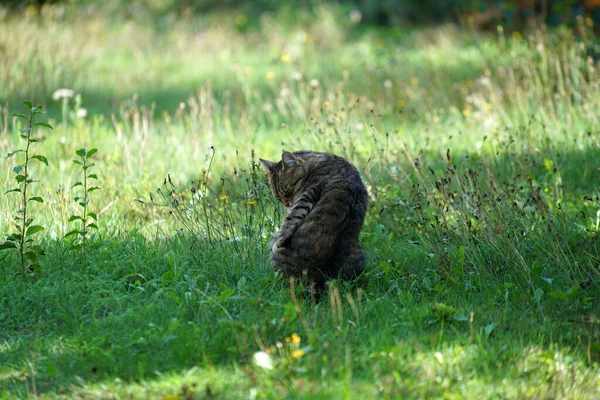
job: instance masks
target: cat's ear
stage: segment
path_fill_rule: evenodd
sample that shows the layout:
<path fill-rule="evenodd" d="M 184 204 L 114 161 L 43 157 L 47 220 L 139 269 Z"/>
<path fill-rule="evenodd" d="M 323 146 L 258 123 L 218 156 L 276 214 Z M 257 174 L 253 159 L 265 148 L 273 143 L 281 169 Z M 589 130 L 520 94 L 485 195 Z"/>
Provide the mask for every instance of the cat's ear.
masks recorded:
<path fill-rule="evenodd" d="M 304 161 L 299 157 L 290 152 L 284 151 L 282 155 L 283 166 L 286 167 L 295 167 L 302 164 Z"/>
<path fill-rule="evenodd" d="M 275 163 L 267 160 L 261 159 L 259 158 L 260 161 L 267 171 L 268 172 L 270 172 L 272 169 Z"/>

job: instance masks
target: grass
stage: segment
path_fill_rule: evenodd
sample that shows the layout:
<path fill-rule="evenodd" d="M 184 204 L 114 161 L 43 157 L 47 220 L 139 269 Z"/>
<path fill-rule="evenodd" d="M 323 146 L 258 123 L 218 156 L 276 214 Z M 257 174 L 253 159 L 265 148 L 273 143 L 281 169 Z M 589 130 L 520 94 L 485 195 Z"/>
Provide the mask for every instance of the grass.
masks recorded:
<path fill-rule="evenodd" d="M 39 146 L 51 167 L 31 169 L 40 182 L 30 189 L 45 202 L 31 216 L 47 229 L 36 238 L 47 253 L 40 260 L 42 275 L 20 278 L 17 253 L 0 251 L 0 398 L 89 398 L 280 398 L 284 397 L 349 398 L 596 398 L 600 390 L 600 287 L 598 115 L 600 75 L 587 51 L 597 40 L 584 22 L 576 33 L 565 30 L 490 34 L 453 27 L 375 29 L 352 25 L 338 9 L 320 8 L 313 13 L 271 14 L 249 22 L 237 14 L 123 19 L 99 10 L 46 5 L 41 14 L 5 15 L 0 44 L 7 54 L 0 69 L 0 151 L 7 153 L 19 147 L 18 122 L 8 117 L 27 98 L 50 109 L 48 121 L 56 128 Z M 362 237 L 369 256 L 367 271 L 354 283 L 332 282 L 327 296 L 318 302 L 272 272 L 266 247 L 284 212 L 271 198 L 255 159 L 277 157 L 283 148 L 334 151 L 357 164 L 372 197 Z M 72 229 L 67 219 L 80 212 L 72 187 L 82 176 L 71 156 L 79 148 L 98 148 L 93 160 L 101 189 L 89 197 L 99 229 L 87 235 L 85 260 L 73 242 L 61 238 Z M 7 232 L 19 200 L 9 194 L 0 197 L 0 232 Z M 7 161 L 0 188 L 8 191 L 17 155 Z M 64 86 L 80 96 L 54 101 L 51 93 Z"/>

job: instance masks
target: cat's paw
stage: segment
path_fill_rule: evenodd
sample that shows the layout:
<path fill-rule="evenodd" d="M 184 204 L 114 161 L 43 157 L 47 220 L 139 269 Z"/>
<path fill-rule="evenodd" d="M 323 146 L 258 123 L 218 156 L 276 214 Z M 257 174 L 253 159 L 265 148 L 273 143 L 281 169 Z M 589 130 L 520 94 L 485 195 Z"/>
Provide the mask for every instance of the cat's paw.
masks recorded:
<path fill-rule="evenodd" d="M 286 242 L 288 238 L 284 237 L 281 237 L 273 243 L 272 248 L 272 252 L 274 253 L 278 253 L 282 251 L 285 247 L 285 242 Z"/>

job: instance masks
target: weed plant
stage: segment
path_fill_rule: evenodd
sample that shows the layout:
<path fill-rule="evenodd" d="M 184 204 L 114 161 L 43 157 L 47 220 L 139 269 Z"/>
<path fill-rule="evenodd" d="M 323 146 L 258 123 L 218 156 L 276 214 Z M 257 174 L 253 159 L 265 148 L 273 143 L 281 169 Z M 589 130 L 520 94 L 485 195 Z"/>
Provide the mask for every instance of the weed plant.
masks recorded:
<path fill-rule="evenodd" d="M 28 213 L 30 202 L 43 203 L 43 198 L 39 196 L 31 196 L 30 189 L 31 185 L 40 181 L 32 178 L 31 169 L 34 160 L 48 165 L 48 161 L 45 156 L 38 154 L 31 154 L 32 150 L 31 145 L 44 141 L 42 137 L 34 136 L 35 128 L 39 126 L 53 129 L 50 124 L 43 122 L 35 122 L 35 116 L 44 113 L 41 106 L 34 107 L 31 102 L 25 101 L 22 103 L 29 109 L 29 117 L 21 113 L 13 113 L 13 117 L 27 121 L 27 126 L 19 130 L 21 138 L 25 140 L 25 148 L 12 151 L 5 157 L 8 159 L 19 153 L 25 153 L 23 162 L 15 166 L 13 170 L 18 187 L 5 191 L 4 194 L 17 193 L 21 195 L 20 208 L 16 213 L 14 220 L 15 233 L 9 234 L 4 243 L 0 246 L 0 250 L 16 248 L 20 257 L 20 272 L 23 277 L 40 277 L 42 273 L 42 268 L 38 260 L 40 256 L 44 255 L 44 249 L 35 243 L 32 236 L 44 230 L 44 226 L 32 224 L 34 220 Z"/>
<path fill-rule="evenodd" d="M 82 148 L 75 151 L 79 159 L 73 159 L 73 163 L 80 166 L 83 177 L 83 181 L 77 181 L 71 188 L 81 187 L 82 195 L 74 197 L 74 201 L 81 207 L 81 214 L 76 214 L 71 216 L 68 221 L 71 222 L 80 222 L 82 228 L 72 230 L 65 235 L 65 238 L 74 235 L 81 240 L 80 244 L 73 245 L 73 249 L 81 249 L 84 264 L 86 263 L 87 249 L 87 239 L 91 229 L 97 230 L 97 214 L 89 210 L 89 194 L 100 189 L 98 186 L 90 186 L 89 184 L 92 180 L 97 181 L 97 174 L 87 172 L 90 168 L 94 167 L 94 163 L 89 162 L 90 157 L 97 153 L 97 149 L 93 148 L 88 150 Z"/>

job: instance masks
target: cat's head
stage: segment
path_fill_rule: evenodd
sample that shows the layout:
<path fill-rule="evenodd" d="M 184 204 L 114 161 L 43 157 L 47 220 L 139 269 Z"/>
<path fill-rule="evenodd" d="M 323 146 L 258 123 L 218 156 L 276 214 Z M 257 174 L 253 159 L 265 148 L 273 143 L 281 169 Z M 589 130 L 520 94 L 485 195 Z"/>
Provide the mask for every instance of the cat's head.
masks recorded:
<path fill-rule="evenodd" d="M 270 187 L 273 194 L 284 206 L 290 206 L 296 192 L 300 187 L 306 174 L 304 165 L 306 161 L 291 152 L 283 151 L 281 162 L 276 162 L 260 159 L 260 161 L 268 172 Z"/>

